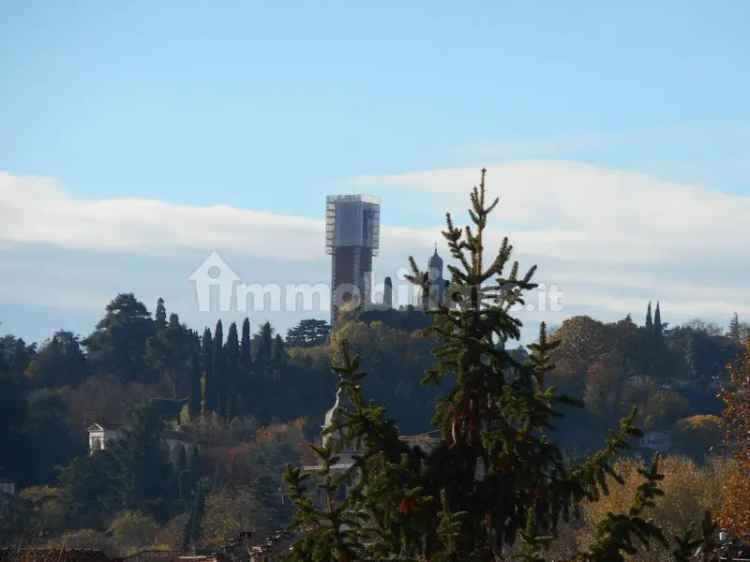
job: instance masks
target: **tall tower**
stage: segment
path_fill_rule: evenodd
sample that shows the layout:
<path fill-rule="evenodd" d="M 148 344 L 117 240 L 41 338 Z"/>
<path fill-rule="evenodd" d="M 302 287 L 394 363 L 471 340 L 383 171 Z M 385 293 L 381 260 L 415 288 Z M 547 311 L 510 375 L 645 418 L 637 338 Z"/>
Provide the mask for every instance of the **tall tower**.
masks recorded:
<path fill-rule="evenodd" d="M 326 252 L 332 256 L 331 293 L 331 324 L 334 328 L 340 306 L 350 303 L 354 306 L 371 304 L 372 257 L 376 255 L 379 248 L 379 226 L 380 204 L 377 199 L 363 195 L 339 195 L 327 197 L 326 216 Z"/>

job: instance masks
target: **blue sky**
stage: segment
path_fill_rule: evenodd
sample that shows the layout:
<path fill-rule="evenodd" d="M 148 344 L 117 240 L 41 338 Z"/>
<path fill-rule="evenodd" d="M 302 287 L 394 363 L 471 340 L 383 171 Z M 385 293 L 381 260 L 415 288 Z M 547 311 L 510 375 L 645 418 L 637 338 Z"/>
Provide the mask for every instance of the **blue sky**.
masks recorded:
<path fill-rule="evenodd" d="M 0 5 L 0 169 L 14 178 L 50 177 L 68 197 L 80 203 L 135 198 L 203 208 L 212 204 L 318 220 L 322 214 L 324 195 L 362 185 L 383 198 L 383 223 L 394 228 L 435 228 L 449 200 L 430 196 L 431 189 L 393 178 L 404 174 L 531 161 L 575 163 L 731 195 L 744 204 L 750 195 L 750 34 L 750 4 L 743 2 L 400 2 L 78 1 L 9 0 Z M 25 239 L 15 231 L 6 236 L 11 256 L 47 255 L 53 248 L 60 263 L 78 264 L 82 258 L 52 236 Z M 14 311 L 36 310 L 37 303 L 6 296 Z M 5 326 L 39 339 L 25 321 L 8 319 Z M 71 317 L 88 318 L 72 326 L 85 333 L 91 317 L 82 308 L 69 310 Z M 95 264 L 112 249 L 86 248 Z M 11 284 L 24 282 L 17 274 L 0 292 L 12 296 Z M 742 296 L 724 304 L 738 309 L 749 301 Z M 320 261 L 306 276 L 321 276 L 325 255 Z M 118 288 L 103 276 L 106 292 Z M 616 312 L 593 308 L 604 316 Z"/>

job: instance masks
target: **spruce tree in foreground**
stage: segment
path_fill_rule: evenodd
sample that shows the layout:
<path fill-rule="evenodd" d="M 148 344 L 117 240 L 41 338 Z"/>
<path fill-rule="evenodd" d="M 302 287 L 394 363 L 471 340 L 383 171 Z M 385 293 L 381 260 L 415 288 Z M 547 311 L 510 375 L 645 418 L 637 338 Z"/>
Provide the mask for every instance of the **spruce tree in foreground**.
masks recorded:
<path fill-rule="evenodd" d="M 616 456 L 626 449 L 628 439 L 641 434 L 633 425 L 634 414 L 623 420 L 600 451 L 576 462 L 567 461 L 549 434 L 561 405 L 575 402 L 559 395 L 545 383 L 546 374 L 553 368 L 548 354 L 555 345 L 547 341 L 544 324 L 528 361 L 519 364 L 499 343 L 519 338 L 521 322 L 509 314 L 511 306 L 523 303 L 523 293 L 535 287 L 531 280 L 534 268 L 520 276 L 517 262 L 511 263 L 511 245 L 504 239 L 498 254 L 486 265 L 484 261 L 487 218 L 498 202 L 485 203 L 484 170 L 480 186 L 471 192 L 471 226 L 456 229 L 449 214 L 444 235 L 456 264 L 451 266 L 453 307 L 433 311 L 433 329 L 440 342 L 435 352 L 437 364 L 423 379 L 426 384 L 451 383 L 450 390 L 439 400 L 433 422 L 441 435 L 439 445 L 430 452 L 412 448 L 399 439 L 398 429 L 380 405 L 364 400 L 357 358 L 351 357 L 345 344 L 342 350 L 343 364 L 335 367 L 347 406 L 326 433 L 340 437 L 314 449 L 321 466 L 317 484 L 298 468 L 287 469 L 286 482 L 296 507 L 295 525 L 301 536 L 290 553 L 291 560 L 348 562 L 381 560 L 428 561 L 490 561 L 507 559 L 514 544 L 516 560 L 544 561 L 544 550 L 562 521 L 574 516 L 582 500 L 596 501 L 618 477 L 611 468 Z M 593 545 L 576 558 L 583 561 L 619 561 L 638 548 L 667 540 L 645 514 L 660 492 L 657 484 L 660 478 L 655 465 L 643 473 L 644 480 L 629 511 L 609 517 L 597 528 Z M 675 560 L 685 560 L 700 542 L 687 532 L 673 550 Z M 354 447 L 358 452 L 351 470 L 334 469 L 340 450 Z M 424 276 L 412 259 L 412 282 L 420 283 Z M 310 498 L 318 489 L 325 495 L 321 506 Z M 338 493 L 344 484 L 350 487 L 345 499 Z"/>

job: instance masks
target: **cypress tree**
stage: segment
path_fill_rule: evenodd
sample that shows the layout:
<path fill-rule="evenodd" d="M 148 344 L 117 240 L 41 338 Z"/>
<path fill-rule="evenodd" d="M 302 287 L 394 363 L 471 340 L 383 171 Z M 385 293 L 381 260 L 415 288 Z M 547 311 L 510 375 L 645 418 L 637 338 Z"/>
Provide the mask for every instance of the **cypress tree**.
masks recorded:
<path fill-rule="evenodd" d="M 155 314 L 155 327 L 157 332 L 166 328 L 167 324 L 167 316 L 164 299 L 160 297 L 157 301 L 157 304 Z"/>
<path fill-rule="evenodd" d="M 225 362 L 223 350 L 224 339 L 223 336 L 223 326 L 221 320 L 218 320 L 214 331 L 213 369 L 212 373 L 215 383 L 216 402 L 213 411 L 220 415 L 224 415 L 225 402 L 227 393 L 226 390 L 226 381 Z"/>
<path fill-rule="evenodd" d="M 197 445 L 195 445 L 190 449 L 190 453 L 188 467 L 193 485 L 200 480 L 201 473 L 200 468 L 201 468 L 200 453 Z"/>
<path fill-rule="evenodd" d="M 212 335 L 209 329 L 205 328 L 202 339 L 202 353 L 203 385 L 202 392 L 203 402 L 202 413 L 204 414 L 208 411 L 215 411 L 216 407 L 216 384 L 214 372 L 213 347 Z"/>
<path fill-rule="evenodd" d="M 182 501 L 189 497 L 190 489 L 190 480 L 186 447 L 179 443 L 176 447 L 175 456 L 175 470 L 177 482 L 177 487 L 178 499 Z"/>
<path fill-rule="evenodd" d="M 282 337 L 277 333 L 273 341 L 271 360 L 271 368 L 272 376 L 276 382 L 281 379 L 281 373 L 285 366 L 287 357 L 285 343 Z"/>
<path fill-rule="evenodd" d="M 188 468 L 188 462 L 186 450 L 185 446 L 181 444 L 176 445 L 175 462 L 175 466 L 177 471 L 186 471 Z"/>
<path fill-rule="evenodd" d="M 199 352 L 195 349 L 191 355 L 190 364 L 190 391 L 189 412 L 191 420 L 196 418 L 201 412 L 202 391 L 201 384 L 201 365 Z"/>
<path fill-rule="evenodd" d="M 273 348 L 273 330 L 269 322 L 265 322 L 261 327 L 259 335 L 255 363 L 257 365 L 259 374 L 266 376 L 269 372 L 269 371 Z"/>
<path fill-rule="evenodd" d="M 242 327 L 242 334 L 240 346 L 239 367 L 238 380 L 239 392 L 242 399 L 238 402 L 241 406 L 243 414 L 249 413 L 249 397 L 257 393 L 253 387 L 254 381 L 252 374 L 253 369 L 251 335 L 251 328 L 249 319 L 245 317 Z"/>
<path fill-rule="evenodd" d="M 648 305 L 646 318 L 645 325 L 646 328 L 650 333 L 653 329 L 652 313 L 651 306 L 651 302 L 649 301 Z"/>
<path fill-rule="evenodd" d="M 253 344 L 255 355 L 253 362 L 252 393 L 253 399 L 253 407 L 248 404 L 252 409 L 252 413 L 260 419 L 268 420 L 274 415 L 275 399 L 276 393 L 273 387 L 272 374 L 273 330 L 269 322 L 262 324 Z"/>
<path fill-rule="evenodd" d="M 224 361 L 226 388 L 226 396 L 223 415 L 227 418 L 238 415 L 235 399 L 238 391 L 238 383 L 240 366 L 239 365 L 240 352 L 237 326 L 234 322 L 230 324 L 226 343 L 224 347 Z"/>
<path fill-rule="evenodd" d="M 242 327 L 242 334 L 240 346 L 240 355 L 239 362 L 241 375 L 244 379 L 248 376 L 252 366 L 251 343 L 251 328 L 249 318 L 245 318 Z"/>
<path fill-rule="evenodd" d="M 740 342 L 742 338 L 741 326 L 739 321 L 738 314 L 735 312 L 730 322 L 729 329 L 729 335 L 735 342 Z"/>
<path fill-rule="evenodd" d="M 205 512 L 205 500 L 207 493 L 206 487 L 201 481 L 197 481 L 195 487 L 195 491 L 189 517 L 183 532 L 183 539 L 182 548 L 183 552 L 195 547 L 200 538 L 201 529 Z"/>
<path fill-rule="evenodd" d="M 654 332 L 658 338 L 663 334 L 663 328 L 661 320 L 660 305 L 659 301 L 657 301 L 654 317 Z"/>

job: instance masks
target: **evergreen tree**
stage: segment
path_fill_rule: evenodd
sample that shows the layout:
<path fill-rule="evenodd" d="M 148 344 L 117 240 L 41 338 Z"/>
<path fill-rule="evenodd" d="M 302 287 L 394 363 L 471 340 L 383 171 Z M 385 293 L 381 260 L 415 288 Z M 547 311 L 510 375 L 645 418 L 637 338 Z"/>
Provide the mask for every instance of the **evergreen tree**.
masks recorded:
<path fill-rule="evenodd" d="M 202 384 L 202 406 L 201 411 L 203 415 L 208 411 L 215 411 L 217 406 L 216 387 L 216 378 L 213 371 L 214 363 L 213 357 L 214 353 L 212 336 L 209 329 L 205 327 L 202 339 L 202 367 L 203 371 Z"/>
<path fill-rule="evenodd" d="M 508 546 L 521 539 L 519 560 L 541 562 L 543 550 L 561 520 L 567 520 L 583 501 L 594 501 L 607 490 L 607 476 L 615 476 L 611 463 L 627 446 L 627 438 L 641 435 L 628 416 L 598 454 L 568 462 L 549 433 L 561 405 L 572 403 L 547 385 L 546 377 L 554 367 L 548 354 L 557 344 L 548 341 L 543 323 L 538 343 L 530 346 L 530 360 L 518 364 L 500 343 L 519 338 L 521 323 L 508 312 L 524 302 L 522 294 L 536 286 L 530 282 L 535 268 L 519 277 L 517 261 L 508 269 L 512 248 L 505 239 L 497 256 L 486 266 L 483 257 L 487 216 L 498 203 L 485 204 L 484 170 L 480 186 L 472 191 L 471 227 L 455 229 L 449 214 L 444 234 L 457 265 L 449 266 L 455 287 L 455 308 L 433 311 L 433 328 L 442 342 L 435 351 L 438 364 L 425 375 L 425 384 L 450 383 L 450 389 L 438 403 L 434 420 L 441 437 L 432 451 L 411 448 L 401 440 L 395 423 L 387 418 L 383 407 L 364 398 L 357 359 L 352 358 L 345 344 L 341 350 L 342 363 L 334 367 L 340 378 L 340 392 L 345 395 L 325 431 L 323 447 L 313 447 L 320 464 L 318 489 L 325 495 L 321 508 L 309 499 L 310 477 L 297 468 L 288 468 L 285 479 L 297 509 L 295 521 L 301 536 L 289 555 L 292 560 L 395 560 L 492 561 L 506 556 Z M 637 551 L 636 543 L 664 542 L 663 535 L 644 514 L 659 494 L 659 476 L 655 466 L 643 473 L 644 481 L 628 513 L 611 516 L 595 530 L 593 545 L 577 559 L 589 562 L 620 562 Z M 341 451 L 357 448 L 352 468 L 335 468 Z M 412 282 L 421 283 L 422 274 L 412 258 Z M 342 500 L 338 490 L 348 485 L 349 494 Z"/>
<path fill-rule="evenodd" d="M 245 318 L 242 327 L 242 334 L 240 348 L 240 356 L 239 360 L 241 376 L 245 379 L 249 376 L 252 365 L 251 329 L 249 318 Z"/>
<path fill-rule="evenodd" d="M 154 322 L 155 328 L 157 332 L 167 327 L 167 316 L 164 299 L 160 297 L 157 301 L 157 304 L 154 318 Z"/>
<path fill-rule="evenodd" d="M 22 338 L 17 338 L 11 335 L 0 336 L 0 360 L 5 366 L 6 372 L 12 375 L 23 375 L 26 371 L 36 352 L 36 344 L 27 345 Z"/>
<path fill-rule="evenodd" d="M 195 343 L 194 336 L 188 328 L 180 323 L 178 315 L 173 313 L 169 318 L 169 322 L 155 333 L 147 342 L 145 359 L 148 367 L 153 371 L 160 374 L 167 379 L 171 387 L 172 397 L 176 398 L 185 392 L 189 383 L 190 363 L 191 354 Z"/>
<path fill-rule="evenodd" d="M 116 482 L 116 491 L 120 508 L 146 511 L 158 518 L 164 518 L 167 514 L 176 491 L 173 485 L 176 481 L 173 468 L 163 438 L 163 422 L 157 409 L 151 402 L 138 405 L 130 415 L 129 423 L 122 437 L 111 444 L 111 453 L 114 459 L 116 468 L 113 477 Z"/>
<path fill-rule="evenodd" d="M 270 364 L 271 366 L 271 373 L 274 380 L 278 382 L 280 380 L 281 374 L 287 362 L 287 355 L 285 343 L 281 336 L 277 334 L 274 338 L 272 348 L 272 352 Z"/>
<path fill-rule="evenodd" d="M 29 468 L 28 460 L 24 454 L 18 454 L 25 449 L 25 442 L 23 433 L 28 414 L 28 409 L 21 377 L 10 373 L 2 357 L 0 357 L 0 429 L 0 470 L 21 480 Z"/>
<path fill-rule="evenodd" d="M 190 390 L 189 413 L 191 419 L 196 419 L 201 411 L 202 392 L 201 391 L 201 365 L 199 352 L 196 348 L 191 355 L 190 366 Z"/>
<path fill-rule="evenodd" d="M 233 322 L 229 327 L 226 343 L 224 347 L 225 377 L 227 390 L 223 415 L 228 419 L 238 415 L 237 408 L 237 394 L 239 389 L 240 353 L 237 325 Z"/>
<path fill-rule="evenodd" d="M 242 415 L 249 413 L 250 407 L 250 396 L 257 398 L 258 393 L 256 388 L 257 382 L 253 376 L 252 346 L 251 341 L 251 330 L 249 318 L 245 318 L 243 322 L 239 361 L 238 384 L 240 397 L 239 402 Z"/>
<path fill-rule="evenodd" d="M 223 331 L 223 326 L 221 320 L 218 320 L 213 335 L 214 339 L 213 342 L 214 346 L 213 353 L 213 367 L 212 371 L 216 401 L 215 407 L 212 410 L 220 416 L 224 414 L 226 395 L 226 380 L 225 363 L 223 349 L 224 342 Z"/>
<path fill-rule="evenodd" d="M 106 515 L 122 509 L 122 498 L 118 487 L 124 478 L 121 474 L 122 467 L 117 464 L 110 449 L 88 456 L 77 456 L 60 471 L 59 477 L 66 522 L 70 527 L 96 528 Z"/>
<path fill-rule="evenodd" d="M 88 363 L 79 343 L 78 337 L 71 332 L 61 330 L 55 333 L 52 338 L 44 343 L 27 368 L 26 372 L 35 386 L 78 386 L 89 374 Z"/>
<path fill-rule="evenodd" d="M 652 313 L 651 306 L 651 302 L 649 301 L 648 305 L 646 318 L 645 325 L 647 331 L 651 332 L 653 329 Z"/>
<path fill-rule="evenodd" d="M 177 481 L 178 497 L 180 501 L 183 501 L 190 496 L 190 477 L 186 447 L 180 444 L 176 446 L 174 467 L 175 465 L 175 474 Z"/>
<path fill-rule="evenodd" d="M 97 324 L 96 329 L 83 343 L 88 348 L 88 358 L 95 372 L 99 373 L 114 374 L 124 381 L 138 380 L 144 382 L 149 380 L 148 372 L 145 362 L 146 343 L 154 333 L 154 323 L 146 307 L 131 293 L 119 295 L 107 305 L 105 317 Z"/>
<path fill-rule="evenodd" d="M 199 542 L 205 508 L 205 501 L 208 486 L 201 481 L 196 484 L 196 489 L 194 495 L 189 517 L 183 532 L 183 536 L 182 551 L 185 552 L 194 547 Z"/>
<path fill-rule="evenodd" d="M 735 312 L 730 322 L 729 329 L 729 337 L 737 342 L 741 342 L 742 338 L 741 327 L 737 313 Z"/>
<path fill-rule="evenodd" d="M 258 374 L 262 376 L 268 376 L 273 349 L 273 330 L 269 321 L 262 325 L 258 335 L 256 337 L 257 340 L 255 361 L 254 362 L 257 367 Z"/>
<path fill-rule="evenodd" d="M 274 375 L 272 362 L 274 342 L 273 330 L 269 322 L 265 322 L 260 328 L 253 341 L 253 349 L 255 353 L 253 360 L 252 378 L 246 396 L 246 405 L 253 415 L 263 420 L 270 420 L 275 413 L 275 408 L 279 406 L 275 398 L 276 394 L 273 381 Z M 252 395 L 252 401 L 248 398 Z"/>
<path fill-rule="evenodd" d="M 198 446 L 193 446 L 190 451 L 188 466 L 191 482 L 191 489 L 194 489 L 201 477 L 201 463 L 200 454 Z"/>
<path fill-rule="evenodd" d="M 654 332 L 657 337 L 661 337 L 663 333 L 663 328 L 661 320 L 660 305 L 659 301 L 657 301 L 656 309 L 654 314 L 653 327 Z"/>
<path fill-rule="evenodd" d="M 323 345 L 327 342 L 330 332 L 330 325 L 324 320 L 310 319 L 306 319 L 301 321 L 298 325 L 293 327 L 288 330 L 286 338 L 286 343 L 288 347 L 309 347 Z"/>
<path fill-rule="evenodd" d="M 23 428 L 23 437 L 27 454 L 23 455 L 26 466 L 22 482 L 26 484 L 44 485 L 54 483 L 57 476 L 58 467 L 68 464 L 73 457 L 84 453 L 84 449 L 77 434 L 71 428 L 66 404 L 59 393 L 53 390 L 39 390 L 29 395 L 27 402 L 28 415 Z M 0 465 L 5 463 L 0 460 Z"/>

